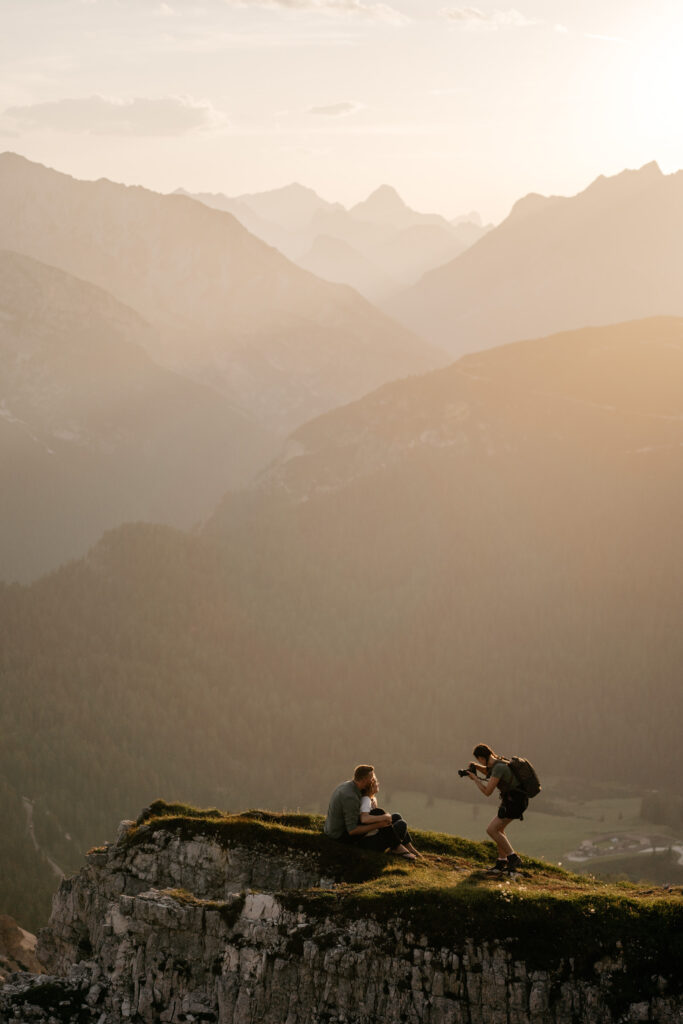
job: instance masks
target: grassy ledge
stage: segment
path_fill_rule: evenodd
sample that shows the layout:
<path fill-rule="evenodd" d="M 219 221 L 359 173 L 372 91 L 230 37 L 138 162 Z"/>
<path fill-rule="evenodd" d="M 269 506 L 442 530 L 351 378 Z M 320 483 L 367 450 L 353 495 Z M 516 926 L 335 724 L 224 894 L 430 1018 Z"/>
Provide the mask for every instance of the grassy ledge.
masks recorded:
<path fill-rule="evenodd" d="M 244 845 L 263 848 L 264 853 L 288 851 L 315 859 L 322 875 L 338 880 L 334 890 L 311 889 L 279 893 L 280 902 L 292 909 L 302 908 L 311 918 L 328 919 L 332 925 L 370 916 L 387 923 L 387 949 L 396 947 L 395 926 L 436 948 L 458 949 L 467 938 L 486 943 L 498 941 L 531 969 L 566 970 L 570 961 L 574 977 L 594 978 L 594 962 L 606 957 L 618 958 L 625 966 L 614 993 L 615 1003 L 643 1000 L 662 992 L 668 995 L 683 993 L 683 891 L 622 882 L 609 883 L 573 874 L 539 860 L 524 858 L 524 869 L 515 881 L 487 877 L 485 869 L 494 859 L 493 846 L 444 834 L 411 830 L 425 858 L 411 865 L 390 856 L 356 850 L 331 842 L 322 833 L 322 816 L 252 810 L 234 814 L 157 801 L 142 813 L 125 841 L 132 846 L 146 842 L 159 830 L 190 839 L 203 835 L 225 846 Z"/>

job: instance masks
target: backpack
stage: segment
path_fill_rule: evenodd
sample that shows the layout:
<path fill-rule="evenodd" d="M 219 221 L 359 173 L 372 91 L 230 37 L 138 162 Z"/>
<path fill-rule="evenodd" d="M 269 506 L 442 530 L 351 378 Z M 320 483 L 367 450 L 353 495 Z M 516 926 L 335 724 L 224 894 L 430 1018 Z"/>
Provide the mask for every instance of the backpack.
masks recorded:
<path fill-rule="evenodd" d="M 536 772 L 532 764 L 527 760 L 518 756 L 514 756 L 507 762 L 516 780 L 520 789 L 524 792 L 527 797 L 531 798 L 537 795 L 542 788 Z"/>

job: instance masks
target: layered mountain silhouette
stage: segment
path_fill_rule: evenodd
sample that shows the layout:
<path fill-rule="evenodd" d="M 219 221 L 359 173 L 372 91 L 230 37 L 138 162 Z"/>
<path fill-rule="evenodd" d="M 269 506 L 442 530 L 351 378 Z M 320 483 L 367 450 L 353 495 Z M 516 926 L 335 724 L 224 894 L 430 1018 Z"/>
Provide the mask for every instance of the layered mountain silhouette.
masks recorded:
<path fill-rule="evenodd" d="M 310 189 L 296 182 L 284 187 L 264 192 L 229 197 L 222 193 L 191 193 L 179 188 L 176 193 L 196 199 L 213 208 L 231 213 L 254 235 L 278 249 L 290 258 L 295 259 L 300 254 L 306 232 L 313 219 L 321 212 L 345 212 L 341 204 L 328 203 Z"/>
<path fill-rule="evenodd" d="M 360 396 L 380 383 L 447 362 L 445 355 L 392 321 L 351 290 L 320 281 L 247 232 L 234 217 L 182 196 L 168 196 L 104 181 L 81 182 L 12 154 L 0 156 L 0 230 L 5 246 L 61 268 L 103 288 L 145 318 L 156 329 L 144 339 L 149 354 L 161 364 L 214 388 L 271 430 L 282 432 L 326 409 Z"/>
<path fill-rule="evenodd" d="M 683 263 L 683 171 L 666 177 L 653 162 L 636 171 L 625 171 L 611 178 L 599 177 L 585 191 L 571 198 L 531 195 L 517 202 L 508 218 L 455 260 L 425 275 L 414 287 L 385 306 L 392 313 L 456 355 L 527 337 L 541 336 L 554 331 L 660 315 L 679 315 L 683 313 L 680 267 Z"/>
<path fill-rule="evenodd" d="M 351 285 L 372 301 L 385 299 L 399 288 L 413 283 L 426 271 L 450 260 L 484 235 L 487 230 L 474 213 L 463 221 L 450 222 L 440 215 L 418 213 L 406 205 L 393 187 L 382 185 L 365 200 L 347 210 L 341 204 L 325 202 L 312 190 L 296 183 L 280 189 L 232 198 L 219 194 L 195 194 L 196 198 L 210 206 L 231 212 L 249 230 L 281 251 L 301 266 L 327 280 Z"/>
<path fill-rule="evenodd" d="M 277 491 L 281 488 L 294 501 L 310 500 L 313 495 L 346 488 L 365 478 L 376 481 L 389 469 L 430 451 L 441 452 L 462 469 L 496 460 L 525 461 L 527 473 L 533 470 L 536 455 L 561 464 L 571 450 L 573 467 L 582 449 L 590 459 L 585 470 L 613 462 L 623 468 L 669 461 L 672 472 L 683 460 L 683 319 L 655 318 L 612 326 L 566 332 L 547 338 L 515 343 L 463 357 L 450 366 L 418 378 L 391 383 L 356 402 L 308 423 L 292 434 L 285 449 L 255 486 Z M 683 499 L 683 479 L 672 481 Z M 468 493 L 468 502 L 477 503 L 475 491 Z"/>
<path fill-rule="evenodd" d="M 148 519 L 189 527 L 211 509 L 227 489 L 241 485 L 274 452 L 277 441 L 213 390 L 154 364 L 145 349 L 155 347 L 154 330 L 141 317 L 100 288 L 22 254 L 0 250 L 0 468 L 3 496 L 0 508 L 0 578 L 29 579 L 83 552 L 108 528 L 128 520 Z"/>
<path fill-rule="evenodd" d="M 237 201 L 248 208 L 264 222 L 276 225 L 281 229 L 290 232 L 295 235 L 308 225 L 315 217 L 329 213 L 343 212 L 344 208 L 341 204 L 328 202 L 318 195 L 314 190 L 295 182 L 281 188 L 258 193 L 244 194 L 237 197 Z"/>
<path fill-rule="evenodd" d="M 352 207 L 349 211 L 352 217 L 364 223 L 380 225 L 400 230 L 419 225 L 427 225 L 444 226 L 444 218 L 439 215 L 423 214 L 415 212 L 407 206 L 393 187 L 388 185 L 383 185 L 378 188 L 365 200 Z"/>
<path fill-rule="evenodd" d="M 650 751 L 676 748 L 683 639 L 679 619 L 683 593 L 680 528 L 683 511 L 683 320 L 666 318 L 573 332 L 487 350 L 439 371 L 388 385 L 297 430 L 260 485 L 229 496 L 200 536 L 153 525 L 129 525 L 110 532 L 82 559 L 25 588 L 0 587 L 0 648 L 11 670 L 3 684 L 5 737 L 0 749 L 0 778 L 48 810 L 80 846 L 100 840 L 106 826 L 153 793 L 170 792 L 190 802 L 236 808 L 258 800 L 276 805 L 323 806 L 342 766 L 368 759 L 367 714 L 380 720 L 370 742 L 373 758 L 395 786 L 454 794 L 454 769 L 483 737 L 505 753 L 521 752 L 551 774 L 656 787 L 662 768 Z"/>

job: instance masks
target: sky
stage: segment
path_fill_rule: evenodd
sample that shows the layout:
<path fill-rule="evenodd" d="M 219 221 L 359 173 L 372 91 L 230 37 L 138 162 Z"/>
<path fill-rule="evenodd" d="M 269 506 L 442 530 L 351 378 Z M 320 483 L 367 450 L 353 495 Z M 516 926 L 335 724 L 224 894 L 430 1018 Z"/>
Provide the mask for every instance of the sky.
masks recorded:
<path fill-rule="evenodd" d="M 521 0 L 514 7 L 477 0 L 474 7 L 452 0 L 35 0 L 0 0 L 0 150 L 10 150 L 81 178 L 104 177 L 165 192 L 178 188 L 235 195 L 272 189 L 297 181 L 314 189 L 324 198 L 351 206 L 382 184 L 392 184 L 412 208 L 454 217 L 476 209 L 486 221 L 500 222 L 517 199 L 529 193 L 573 195 L 597 178 L 656 160 L 667 174 L 683 167 L 683 3 L 679 0 Z"/>

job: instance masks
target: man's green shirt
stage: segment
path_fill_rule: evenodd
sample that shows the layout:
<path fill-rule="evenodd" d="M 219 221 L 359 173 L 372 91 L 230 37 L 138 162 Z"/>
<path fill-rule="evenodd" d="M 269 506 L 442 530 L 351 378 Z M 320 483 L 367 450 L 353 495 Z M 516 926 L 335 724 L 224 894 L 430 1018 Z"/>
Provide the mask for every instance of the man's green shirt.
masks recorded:
<path fill-rule="evenodd" d="M 350 832 L 359 825 L 361 793 L 353 781 L 347 781 L 338 786 L 331 796 L 324 828 L 325 835 L 338 840 L 346 832 Z"/>

